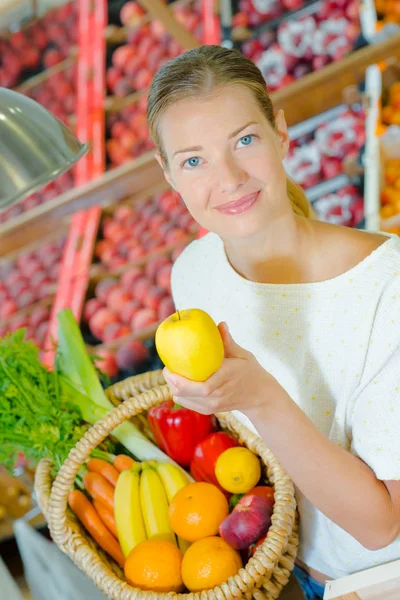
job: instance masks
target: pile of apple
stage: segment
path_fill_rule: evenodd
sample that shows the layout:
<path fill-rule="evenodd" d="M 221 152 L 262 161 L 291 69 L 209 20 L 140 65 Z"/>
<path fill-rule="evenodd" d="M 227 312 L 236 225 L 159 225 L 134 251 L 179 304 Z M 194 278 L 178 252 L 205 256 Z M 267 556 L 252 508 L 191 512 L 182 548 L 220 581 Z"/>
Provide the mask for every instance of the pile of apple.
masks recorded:
<path fill-rule="evenodd" d="M 365 114 L 363 110 L 355 111 L 343 107 L 343 112 L 331 120 L 323 123 L 314 130 L 291 141 L 289 152 L 284 162 L 286 170 L 291 177 L 304 188 L 308 189 L 327 179 L 334 178 L 343 172 L 342 160 L 352 156 L 357 156 L 365 141 Z"/>
<path fill-rule="evenodd" d="M 70 2 L 47 12 L 44 16 L 26 28 L 11 34 L 7 39 L 0 39 L 0 87 L 14 87 L 30 76 L 55 65 L 68 56 L 72 46 L 76 44 L 77 38 L 77 17 L 76 2 Z"/>
<path fill-rule="evenodd" d="M 49 326 L 50 314 L 50 308 L 47 306 L 42 306 L 40 305 L 35 307 L 30 311 L 23 311 L 14 315 L 7 323 L 0 326 L 1 338 L 7 333 L 13 332 L 21 328 L 26 328 L 26 338 L 33 341 L 41 350 L 43 347 Z"/>
<path fill-rule="evenodd" d="M 180 198 L 175 192 L 169 190 L 148 199 L 136 207 L 122 205 L 117 208 L 112 216 L 104 219 L 102 231 L 103 239 L 97 242 L 95 250 L 95 255 L 107 269 L 112 270 L 133 262 L 142 257 L 162 249 L 167 246 L 178 244 L 185 241 L 189 234 L 193 234 L 196 230 L 196 224 Z"/>
<path fill-rule="evenodd" d="M 127 43 L 118 47 L 112 55 L 112 65 L 108 68 L 106 78 L 108 91 L 113 95 L 120 97 L 126 96 L 136 91 L 148 88 L 155 73 L 167 61 L 181 54 L 182 49 L 179 43 L 171 38 L 160 21 L 154 20 L 145 24 L 140 24 L 140 11 L 135 2 L 129 2 L 123 6 L 120 20 L 128 26 Z M 188 5 L 173 9 L 175 17 L 190 31 L 199 37 L 201 36 L 201 24 L 200 11 Z"/>
<path fill-rule="evenodd" d="M 364 201 L 359 189 L 355 186 L 349 184 L 335 192 L 327 194 L 318 199 L 314 202 L 313 207 L 316 212 L 319 219 L 334 224 L 351 227 L 356 227 L 364 219 Z"/>
<path fill-rule="evenodd" d="M 153 148 L 154 144 L 149 136 L 146 113 L 147 94 L 144 94 L 137 102 L 124 108 L 118 113 L 111 114 L 108 119 L 108 132 L 109 138 L 106 143 L 106 149 L 108 158 L 112 166 L 118 166 L 137 157 Z"/>
<path fill-rule="evenodd" d="M 39 103 L 46 108 L 58 118 L 66 124 L 68 124 L 68 118 L 76 112 L 76 64 L 74 66 L 55 74 L 40 84 L 29 91 L 27 95 Z"/>
<path fill-rule="evenodd" d="M 400 82 L 395 82 L 391 87 L 389 91 L 388 101 L 386 105 L 382 110 L 382 120 L 385 125 L 396 125 L 400 126 Z M 399 21 L 400 19 L 400 5 L 399 7 Z"/>
<path fill-rule="evenodd" d="M 48 296 L 53 292 L 55 283 L 58 277 L 59 267 L 65 238 L 52 242 L 46 242 L 36 250 L 21 253 L 15 261 L 9 261 L 2 266 L 0 272 L 0 324 L 20 310 L 28 307 L 35 302 Z"/>
<path fill-rule="evenodd" d="M 283 22 L 274 30 L 262 32 L 258 38 L 249 40 L 243 43 L 242 48 L 243 53 L 254 61 L 261 69 L 270 91 L 279 89 L 313 71 L 319 70 L 329 63 L 339 60 L 352 51 L 355 42 L 360 33 L 359 12 L 357 0 L 324 0 L 314 14 L 291 19 Z M 264 1 L 241 0 L 241 13 L 254 17 L 264 5 Z M 260 21 L 264 20 L 261 11 Z M 266 4 L 272 4 L 267 0 Z"/>
<path fill-rule="evenodd" d="M 17 204 L 1 212 L 0 213 L 0 224 L 12 219 L 19 215 L 55 198 L 72 188 L 74 184 L 73 171 L 70 170 L 60 176 L 36 192 Z"/>

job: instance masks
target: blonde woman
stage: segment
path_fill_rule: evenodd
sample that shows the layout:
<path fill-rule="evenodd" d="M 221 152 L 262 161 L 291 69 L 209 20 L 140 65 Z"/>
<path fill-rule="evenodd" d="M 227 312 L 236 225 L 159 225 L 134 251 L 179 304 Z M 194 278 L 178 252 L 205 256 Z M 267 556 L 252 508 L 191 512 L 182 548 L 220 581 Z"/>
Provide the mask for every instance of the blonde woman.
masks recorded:
<path fill-rule="evenodd" d="M 172 290 L 177 309 L 202 308 L 220 324 L 226 357 L 220 370 L 204 383 L 192 382 L 165 370 L 165 376 L 178 403 L 201 413 L 232 411 L 261 436 L 294 481 L 300 516 L 300 546 L 296 573 L 307 599 L 323 598 L 324 581 L 400 558 L 400 242 L 397 238 L 335 226 L 313 220 L 304 192 L 286 177 L 282 162 L 289 148 L 289 139 L 283 111 L 275 112 L 259 69 L 239 53 L 215 46 L 204 46 L 186 53 L 163 66 L 154 78 L 148 100 L 148 121 L 166 179 L 179 192 L 195 220 L 211 233 L 190 245 L 176 262 L 172 276 Z"/>

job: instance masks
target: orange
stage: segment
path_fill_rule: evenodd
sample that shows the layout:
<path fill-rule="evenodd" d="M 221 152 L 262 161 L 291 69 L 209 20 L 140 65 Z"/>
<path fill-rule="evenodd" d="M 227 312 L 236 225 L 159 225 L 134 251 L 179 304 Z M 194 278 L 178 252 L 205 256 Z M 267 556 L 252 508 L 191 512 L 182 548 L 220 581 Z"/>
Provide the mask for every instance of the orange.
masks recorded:
<path fill-rule="evenodd" d="M 172 528 L 176 534 L 185 540 L 192 542 L 218 533 L 220 524 L 228 515 L 229 509 L 227 500 L 222 491 L 212 484 L 204 482 L 196 482 L 186 486 L 177 493 L 173 498 L 170 504 L 169 512 L 170 522 Z"/>
<path fill-rule="evenodd" d="M 151 539 L 142 542 L 135 546 L 126 559 L 124 570 L 127 581 L 133 586 L 143 590 L 149 590 L 157 592 L 168 592 L 172 591 L 177 592 L 182 591 L 183 587 L 183 583 L 181 574 L 182 554 L 178 548 L 169 541 L 157 539 Z"/>
<path fill-rule="evenodd" d="M 387 204 L 380 209 L 380 215 L 382 219 L 387 219 L 396 214 L 396 212 L 394 204 Z"/>
<path fill-rule="evenodd" d="M 242 566 L 242 561 L 239 553 L 230 546 L 220 537 L 207 537 L 192 544 L 185 554 L 182 563 L 182 577 L 185 585 L 192 593 L 214 588 L 235 575 Z"/>

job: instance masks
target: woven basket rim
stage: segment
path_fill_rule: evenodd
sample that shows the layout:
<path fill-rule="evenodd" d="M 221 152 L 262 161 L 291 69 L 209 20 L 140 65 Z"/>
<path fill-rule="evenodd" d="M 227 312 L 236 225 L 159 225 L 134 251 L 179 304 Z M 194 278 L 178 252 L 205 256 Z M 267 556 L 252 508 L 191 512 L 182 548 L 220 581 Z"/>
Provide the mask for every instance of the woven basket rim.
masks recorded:
<path fill-rule="evenodd" d="M 298 542 L 296 519 L 296 504 L 293 484 L 274 456 L 261 439 L 240 423 L 232 413 L 224 413 L 216 415 L 223 427 L 235 432 L 241 441 L 260 457 L 267 471 L 267 475 L 275 490 L 275 501 L 270 529 L 264 542 L 237 575 L 213 589 L 197 593 L 159 593 L 137 589 L 129 585 L 124 579 L 122 570 L 95 543 L 77 521 L 67 506 L 67 497 L 79 468 L 97 445 L 102 442 L 118 424 L 171 398 L 170 391 L 163 378 L 161 371 L 154 371 L 127 379 L 112 386 L 107 390 L 107 396 L 116 402 L 124 400 L 100 421 L 91 427 L 71 451 L 52 484 L 51 477 L 52 462 L 45 458 L 38 467 L 35 482 L 35 489 L 38 501 L 47 520 L 52 538 L 110 599 L 132 600 L 139 594 L 144 600 L 176 597 L 180 600 L 229 600 L 240 597 L 250 598 L 254 590 L 270 579 L 277 569 L 292 570 Z M 285 567 L 277 566 L 284 557 Z M 279 594 L 267 598 L 277 598 Z"/>

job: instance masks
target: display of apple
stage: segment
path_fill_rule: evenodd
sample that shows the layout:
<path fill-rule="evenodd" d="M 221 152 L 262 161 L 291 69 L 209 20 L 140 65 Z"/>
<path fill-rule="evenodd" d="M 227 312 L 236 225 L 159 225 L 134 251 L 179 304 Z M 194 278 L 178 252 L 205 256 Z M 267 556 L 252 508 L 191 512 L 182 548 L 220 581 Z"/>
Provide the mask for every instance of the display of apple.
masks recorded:
<path fill-rule="evenodd" d="M 229 545 L 238 550 L 242 550 L 247 548 L 266 534 L 270 526 L 274 503 L 267 498 L 253 495 L 249 495 L 243 497 L 237 504 L 231 513 L 225 519 L 221 524 L 219 530 L 221 536 Z"/>
<path fill-rule="evenodd" d="M 360 224 L 364 217 L 364 200 L 358 188 L 352 185 L 347 185 L 337 191 L 325 195 L 315 201 L 313 205 L 319 219 L 335 224 L 345 226 L 354 227 Z"/>

